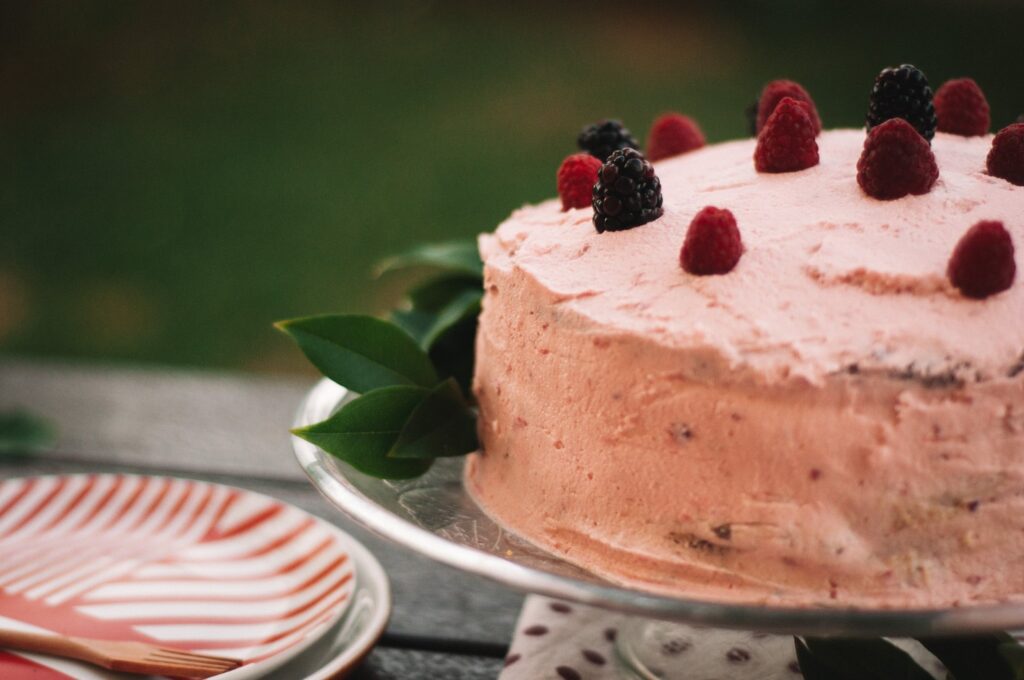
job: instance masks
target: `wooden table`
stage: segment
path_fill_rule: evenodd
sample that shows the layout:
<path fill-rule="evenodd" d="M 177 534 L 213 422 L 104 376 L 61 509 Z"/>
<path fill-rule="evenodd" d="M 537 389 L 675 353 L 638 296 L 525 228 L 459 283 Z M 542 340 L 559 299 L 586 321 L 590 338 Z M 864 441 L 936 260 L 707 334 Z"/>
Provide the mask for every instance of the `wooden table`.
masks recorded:
<path fill-rule="evenodd" d="M 394 607 L 387 633 L 352 678 L 357 679 L 479 679 L 497 677 L 522 601 L 522 595 L 482 579 L 445 567 L 384 541 L 351 522 L 319 496 L 298 467 L 291 452 L 288 430 L 292 416 L 311 381 L 272 379 L 240 375 L 0 358 L 0 411 L 21 407 L 55 422 L 60 434 L 56 449 L 33 458 L 0 460 L 0 474 L 6 477 L 63 472 L 137 472 L 180 476 L 226 483 L 273 495 L 334 523 L 360 540 L 377 556 L 390 576 L 394 597 Z"/>

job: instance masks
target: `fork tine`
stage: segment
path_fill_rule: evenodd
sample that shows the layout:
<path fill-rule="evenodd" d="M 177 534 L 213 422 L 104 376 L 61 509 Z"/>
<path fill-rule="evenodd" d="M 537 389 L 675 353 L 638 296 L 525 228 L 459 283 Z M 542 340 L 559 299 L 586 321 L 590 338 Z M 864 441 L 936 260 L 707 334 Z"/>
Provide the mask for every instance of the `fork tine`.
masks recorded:
<path fill-rule="evenodd" d="M 106 667 L 116 671 L 125 671 L 133 673 L 140 673 L 164 675 L 185 678 L 208 678 L 222 673 L 231 669 L 209 667 L 155 660 L 139 660 L 135 661 L 117 661 Z"/>
<path fill-rule="evenodd" d="M 154 650 L 157 653 L 163 653 L 207 660 L 211 660 L 234 664 L 241 664 L 240 660 L 232 658 L 218 656 L 172 648 L 159 647 Z"/>
<path fill-rule="evenodd" d="M 214 668 L 233 668 L 239 665 L 238 663 L 219 661 L 196 659 L 192 659 L 156 654 L 145 657 L 149 660 L 171 663 L 181 665 L 200 666 Z"/>
<path fill-rule="evenodd" d="M 234 660 L 225 658 L 209 656 L 201 654 L 183 651 L 166 649 L 153 649 L 150 653 L 179 658 L 221 662 L 233 662 Z"/>
<path fill-rule="evenodd" d="M 222 672 L 235 668 L 234 666 L 226 665 L 189 664 L 179 663 L 169 661 L 160 659 L 148 659 L 145 663 L 153 663 L 163 665 L 172 665 L 178 668 L 186 668 L 199 669 L 211 671 Z"/>
<path fill-rule="evenodd" d="M 223 671 L 232 669 L 238 667 L 239 663 L 215 662 L 210 662 L 190 660 L 185 660 L 177 658 L 160 656 L 148 656 L 145 661 L 163 664 L 171 664 L 176 666 L 198 668 Z"/>

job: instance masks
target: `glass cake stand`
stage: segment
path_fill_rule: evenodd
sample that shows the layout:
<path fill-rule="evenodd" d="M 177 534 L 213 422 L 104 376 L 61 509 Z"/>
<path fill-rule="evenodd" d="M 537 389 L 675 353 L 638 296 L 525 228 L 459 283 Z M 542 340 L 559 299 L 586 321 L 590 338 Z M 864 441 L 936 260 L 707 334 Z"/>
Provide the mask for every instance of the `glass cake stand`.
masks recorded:
<path fill-rule="evenodd" d="M 730 603 L 661 595 L 610 583 L 507 532 L 480 510 L 462 485 L 463 458 L 440 458 L 424 476 L 410 480 L 392 481 L 376 479 L 358 472 L 306 441 L 293 437 L 296 458 L 315 486 L 335 506 L 371 530 L 434 560 L 499 582 L 522 591 L 560 598 L 637 616 L 617 642 L 620 659 L 640 677 L 657 677 L 643 666 L 647 654 L 659 648 L 675 623 L 783 634 L 912 637 L 1024 629 L 1024 604 L 971 606 L 929 610 L 861 609 L 834 607 L 789 607 Z M 326 419 L 350 397 L 348 391 L 325 378 L 312 389 L 298 411 L 296 425 L 303 426 Z"/>

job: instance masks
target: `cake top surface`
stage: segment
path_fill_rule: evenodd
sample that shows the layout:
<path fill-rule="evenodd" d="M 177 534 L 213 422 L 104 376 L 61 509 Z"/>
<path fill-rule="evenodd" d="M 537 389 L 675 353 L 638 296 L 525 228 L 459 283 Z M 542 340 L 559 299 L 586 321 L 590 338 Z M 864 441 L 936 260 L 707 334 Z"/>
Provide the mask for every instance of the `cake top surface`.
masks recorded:
<path fill-rule="evenodd" d="M 704 347 L 715 350 L 735 366 L 748 366 L 771 378 L 797 377 L 819 382 L 832 373 L 856 370 L 894 371 L 927 379 L 987 380 L 1017 373 L 1024 354 L 1024 286 L 1020 285 L 983 300 L 967 299 L 949 283 L 945 270 L 954 247 L 966 231 L 980 220 L 1002 220 L 1016 244 L 1024 244 L 1024 189 L 985 173 L 985 161 L 993 136 L 965 137 L 939 133 L 931 144 L 941 174 L 929 194 L 879 201 L 864 194 L 856 180 L 856 167 L 865 139 L 865 130 L 831 130 L 819 136 L 820 164 L 803 171 L 778 174 L 757 173 L 752 161 L 756 139 L 720 143 L 655 163 L 664 198 L 664 216 L 628 231 L 596 233 L 588 208 L 563 211 L 557 199 L 516 210 L 493 234 L 481 237 L 481 249 L 488 267 L 523 270 L 567 309 L 594 323 L 594 332 L 641 335 L 667 347 Z M 695 277 L 679 267 L 679 252 L 692 216 L 709 204 L 734 213 L 746 249 L 737 267 L 727 275 Z M 1017 249 L 1018 269 L 1024 264 L 1021 247 Z"/>

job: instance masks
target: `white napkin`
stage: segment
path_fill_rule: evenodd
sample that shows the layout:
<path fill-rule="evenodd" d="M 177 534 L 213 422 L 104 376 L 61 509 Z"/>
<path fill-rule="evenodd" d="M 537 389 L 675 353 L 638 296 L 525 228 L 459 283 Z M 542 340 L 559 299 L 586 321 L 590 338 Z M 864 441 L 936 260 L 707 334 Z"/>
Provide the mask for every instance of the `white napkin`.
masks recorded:
<path fill-rule="evenodd" d="M 618 630 L 627 620 L 628 616 L 531 594 L 526 600 L 500 680 L 618 680 L 614 643 Z M 687 626 L 680 626 L 678 637 L 666 640 L 661 649 L 667 663 L 677 664 L 685 660 L 684 674 L 664 674 L 665 680 L 801 680 L 792 637 Z M 944 677 L 941 664 L 914 641 L 895 641 L 937 678 Z"/>

